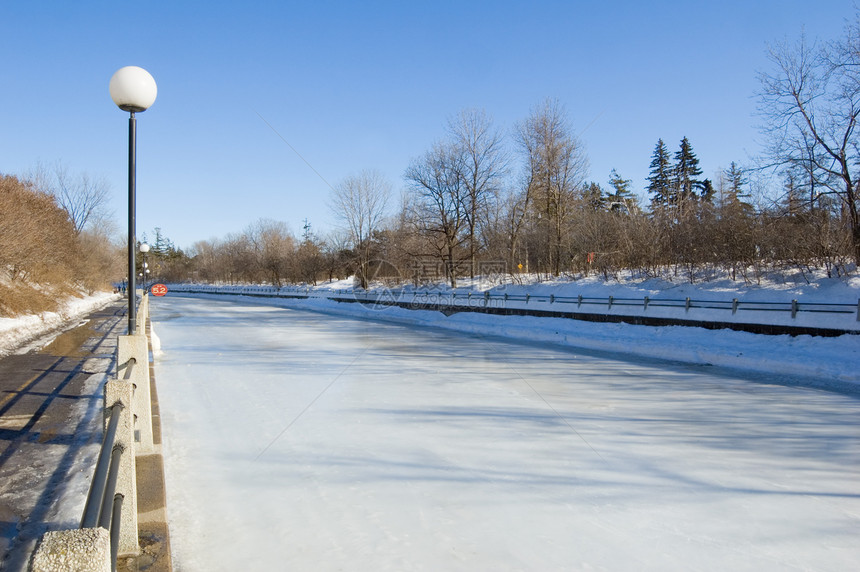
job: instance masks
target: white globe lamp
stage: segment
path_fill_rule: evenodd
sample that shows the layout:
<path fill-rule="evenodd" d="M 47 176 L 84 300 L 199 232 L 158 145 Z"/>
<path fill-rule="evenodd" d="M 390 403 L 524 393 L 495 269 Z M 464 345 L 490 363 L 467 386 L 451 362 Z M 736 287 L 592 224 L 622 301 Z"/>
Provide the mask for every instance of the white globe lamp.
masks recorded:
<path fill-rule="evenodd" d="M 157 95 L 157 86 L 151 74 L 139 66 L 126 66 L 115 72 L 110 81 L 109 87 L 110 95 L 114 102 L 121 110 L 131 112 L 143 112 L 153 104 Z"/>

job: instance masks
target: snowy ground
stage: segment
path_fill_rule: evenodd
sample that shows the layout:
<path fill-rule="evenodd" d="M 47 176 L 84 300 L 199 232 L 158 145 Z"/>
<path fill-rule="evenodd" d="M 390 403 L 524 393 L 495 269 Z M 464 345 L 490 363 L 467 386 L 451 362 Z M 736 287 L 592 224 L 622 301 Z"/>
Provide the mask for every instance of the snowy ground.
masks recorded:
<path fill-rule="evenodd" d="M 576 330 L 531 324 L 535 319 L 458 315 L 443 321 L 476 333 L 469 335 L 434 328 L 444 322 L 429 312 L 375 312 L 383 321 L 357 320 L 334 312 L 372 313 L 358 305 L 316 300 L 313 307 L 330 315 L 273 306 L 271 301 L 169 297 L 152 301 L 152 317 L 161 345 L 156 364 L 163 428 L 170 523 L 176 570 L 847 570 L 860 558 L 860 399 L 851 384 L 857 381 L 857 337 L 814 340 L 700 331 L 688 328 L 644 328 L 575 323 Z M 548 345 L 546 341 L 582 345 L 590 339 L 601 350 L 644 344 L 655 336 L 664 354 L 744 367 L 786 364 L 790 372 L 810 359 L 817 363 L 799 374 L 821 374 L 811 379 L 662 361 Z M 537 343 L 512 344 L 492 334 L 516 334 Z M 744 363 L 719 357 L 729 350 L 754 356 Z M 839 392 L 814 388 L 830 379 L 840 379 Z"/>

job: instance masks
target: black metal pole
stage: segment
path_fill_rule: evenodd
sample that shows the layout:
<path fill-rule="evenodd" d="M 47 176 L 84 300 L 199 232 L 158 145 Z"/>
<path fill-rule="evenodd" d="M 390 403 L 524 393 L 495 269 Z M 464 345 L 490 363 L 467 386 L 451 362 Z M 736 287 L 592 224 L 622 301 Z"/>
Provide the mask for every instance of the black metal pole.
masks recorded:
<path fill-rule="evenodd" d="M 135 209 L 136 199 L 135 195 L 136 173 L 136 121 L 135 112 L 131 110 L 129 120 L 129 149 L 128 172 L 128 334 L 133 336 L 136 332 L 136 313 L 135 309 L 136 299 L 136 275 L 135 254 L 136 246 Z"/>

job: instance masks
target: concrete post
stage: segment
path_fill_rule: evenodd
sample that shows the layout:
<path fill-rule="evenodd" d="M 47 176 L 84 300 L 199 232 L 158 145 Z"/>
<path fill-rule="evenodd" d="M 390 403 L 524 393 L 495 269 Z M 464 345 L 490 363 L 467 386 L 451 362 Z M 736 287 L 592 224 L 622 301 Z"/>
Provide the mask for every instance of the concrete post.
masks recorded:
<path fill-rule="evenodd" d="M 145 328 L 146 320 L 149 315 L 149 297 L 147 293 L 141 290 L 141 301 L 137 311 L 137 320 L 138 328 L 140 333 L 145 333 Z"/>
<path fill-rule="evenodd" d="M 118 414 L 121 416 L 116 435 L 115 444 L 123 448 L 117 480 L 116 493 L 124 495 L 120 526 L 120 534 L 118 556 L 139 554 L 138 534 L 136 469 L 135 460 L 134 427 L 132 406 L 134 390 L 133 385 L 127 381 L 119 380 L 110 380 L 105 385 L 105 429 L 108 421 L 107 409 L 119 400 L 124 406 Z"/>
<path fill-rule="evenodd" d="M 72 530 L 54 531 L 45 533 L 31 559 L 29 571 L 36 572 L 78 571 L 111 572 L 111 563 L 110 540 L 108 531 L 102 528 L 89 528 Z"/>
<path fill-rule="evenodd" d="M 131 375 L 127 381 L 132 383 L 135 389 L 131 409 L 134 416 L 134 426 L 136 446 L 136 454 L 151 454 L 154 449 L 153 440 L 150 389 L 150 378 L 148 354 L 148 341 L 145 334 L 118 336 L 117 349 L 117 361 L 118 367 L 125 365 L 130 358 L 135 358 L 135 363 L 131 371 Z M 118 372 L 119 379 L 123 380 L 126 376 L 126 368 Z"/>

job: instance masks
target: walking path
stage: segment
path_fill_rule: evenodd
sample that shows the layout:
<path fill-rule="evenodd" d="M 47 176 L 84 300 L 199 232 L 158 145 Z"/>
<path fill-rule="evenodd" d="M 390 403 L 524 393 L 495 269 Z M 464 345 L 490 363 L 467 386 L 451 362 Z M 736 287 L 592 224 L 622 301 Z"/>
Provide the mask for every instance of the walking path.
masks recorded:
<path fill-rule="evenodd" d="M 115 371 L 116 339 L 126 331 L 125 308 L 120 300 L 94 312 L 53 339 L 48 338 L 0 361 L 0 568 L 12 571 L 26 569 L 31 554 L 44 531 L 78 527 L 102 437 L 101 417 L 104 383 Z M 159 448 L 156 454 L 138 459 L 138 484 L 144 494 L 139 500 L 141 546 L 145 551 L 136 561 L 120 563 L 127 570 L 170 570 L 166 521 L 158 515 L 164 513 L 163 473 Z M 159 441 L 161 428 L 156 422 Z"/>

